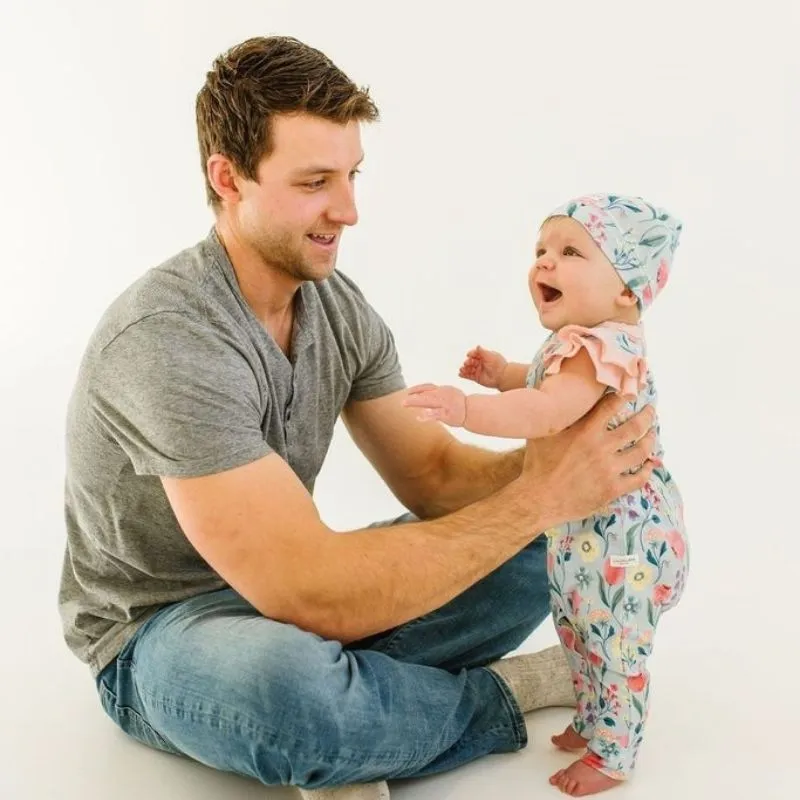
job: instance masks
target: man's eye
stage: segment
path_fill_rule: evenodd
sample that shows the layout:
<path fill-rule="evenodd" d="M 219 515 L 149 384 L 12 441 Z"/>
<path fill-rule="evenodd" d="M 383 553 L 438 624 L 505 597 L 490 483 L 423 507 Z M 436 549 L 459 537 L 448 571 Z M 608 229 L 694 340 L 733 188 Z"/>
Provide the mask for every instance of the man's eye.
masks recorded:
<path fill-rule="evenodd" d="M 361 173 L 361 169 L 354 169 L 350 174 L 349 176 L 351 181 L 355 179 L 355 176 Z"/>
<path fill-rule="evenodd" d="M 322 188 L 325 183 L 325 179 L 319 179 L 314 181 L 303 184 L 303 186 L 311 190 Z"/>

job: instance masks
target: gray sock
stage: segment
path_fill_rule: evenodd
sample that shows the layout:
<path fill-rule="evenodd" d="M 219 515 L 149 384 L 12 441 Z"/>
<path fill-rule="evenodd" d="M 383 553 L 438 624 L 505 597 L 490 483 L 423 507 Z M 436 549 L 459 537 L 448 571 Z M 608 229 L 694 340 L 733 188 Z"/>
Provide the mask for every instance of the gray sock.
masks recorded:
<path fill-rule="evenodd" d="M 390 800 L 390 795 L 387 783 L 382 781 L 365 784 L 356 784 L 312 790 L 308 789 L 299 789 L 300 795 L 303 800 Z"/>
<path fill-rule="evenodd" d="M 490 664 L 489 668 L 502 678 L 509 688 L 523 713 L 547 707 L 575 707 L 576 701 L 571 672 L 561 646 L 557 645 L 538 652 L 513 656 Z"/>

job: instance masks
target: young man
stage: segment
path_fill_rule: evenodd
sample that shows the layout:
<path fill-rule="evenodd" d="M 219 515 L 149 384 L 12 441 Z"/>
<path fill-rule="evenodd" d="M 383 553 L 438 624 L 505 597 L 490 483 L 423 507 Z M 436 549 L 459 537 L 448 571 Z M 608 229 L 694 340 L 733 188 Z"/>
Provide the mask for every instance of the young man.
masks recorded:
<path fill-rule="evenodd" d="M 527 743 L 523 712 L 548 705 L 574 705 L 568 670 L 558 648 L 494 663 L 524 640 L 549 612 L 542 530 L 566 520 L 584 517 L 609 500 L 644 484 L 650 473 L 649 411 L 610 432 L 606 425 L 622 405 L 609 399 L 572 429 L 530 451 L 496 454 L 457 442 L 443 426 L 420 424 L 402 403 L 404 384 L 391 332 L 350 279 L 334 269 L 344 227 L 357 223 L 353 181 L 362 157 L 360 124 L 377 119 L 375 103 L 323 54 L 291 38 L 250 39 L 217 59 L 196 101 L 201 160 L 216 224 L 206 239 L 141 277 L 108 309 L 89 342 L 69 407 L 66 493 L 68 539 L 59 601 L 68 645 L 92 668 L 103 706 L 124 731 L 147 744 L 271 784 L 295 784 L 311 796 L 356 797 L 388 797 L 385 779 L 445 771 L 485 754 L 517 750 Z M 411 514 L 395 523 L 337 535 L 321 521 L 311 495 L 340 413 L 353 439 Z"/>

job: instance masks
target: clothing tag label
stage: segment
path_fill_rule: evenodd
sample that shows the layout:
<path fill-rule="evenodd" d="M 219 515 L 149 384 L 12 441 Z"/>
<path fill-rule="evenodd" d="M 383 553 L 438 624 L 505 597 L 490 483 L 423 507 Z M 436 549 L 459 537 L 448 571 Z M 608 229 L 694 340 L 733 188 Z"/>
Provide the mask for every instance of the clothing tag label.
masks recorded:
<path fill-rule="evenodd" d="M 629 555 L 614 555 L 610 556 L 610 563 L 612 567 L 625 567 L 634 566 L 639 563 L 639 558 L 638 554 L 633 554 Z"/>

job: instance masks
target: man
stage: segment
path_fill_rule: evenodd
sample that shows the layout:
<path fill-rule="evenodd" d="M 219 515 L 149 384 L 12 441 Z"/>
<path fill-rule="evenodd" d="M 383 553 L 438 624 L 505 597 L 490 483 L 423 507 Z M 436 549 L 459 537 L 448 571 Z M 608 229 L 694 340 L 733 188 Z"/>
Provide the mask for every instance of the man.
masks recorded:
<path fill-rule="evenodd" d="M 104 709 L 126 733 L 149 745 L 272 784 L 294 784 L 308 797 L 388 798 L 385 780 L 444 771 L 488 753 L 518 750 L 527 743 L 523 712 L 575 701 L 560 649 L 497 661 L 527 638 L 548 611 L 543 530 L 568 519 L 583 518 L 614 497 L 643 485 L 650 473 L 651 414 L 645 411 L 611 432 L 606 425 L 623 404 L 608 399 L 573 429 L 529 451 L 497 454 L 460 443 L 438 424 L 421 424 L 403 403 L 404 383 L 391 333 L 351 280 L 334 269 L 343 228 L 357 223 L 353 182 L 362 158 L 360 124 L 378 118 L 374 102 L 321 53 L 291 38 L 250 39 L 217 59 L 197 99 L 198 135 L 214 228 L 205 240 L 144 275 L 109 307 L 89 343 L 69 406 L 66 490 L 67 546 L 59 601 L 68 645 L 91 667 Z M 321 521 L 310 495 L 340 413 L 352 437 L 411 515 L 392 523 L 337 535 Z"/>

